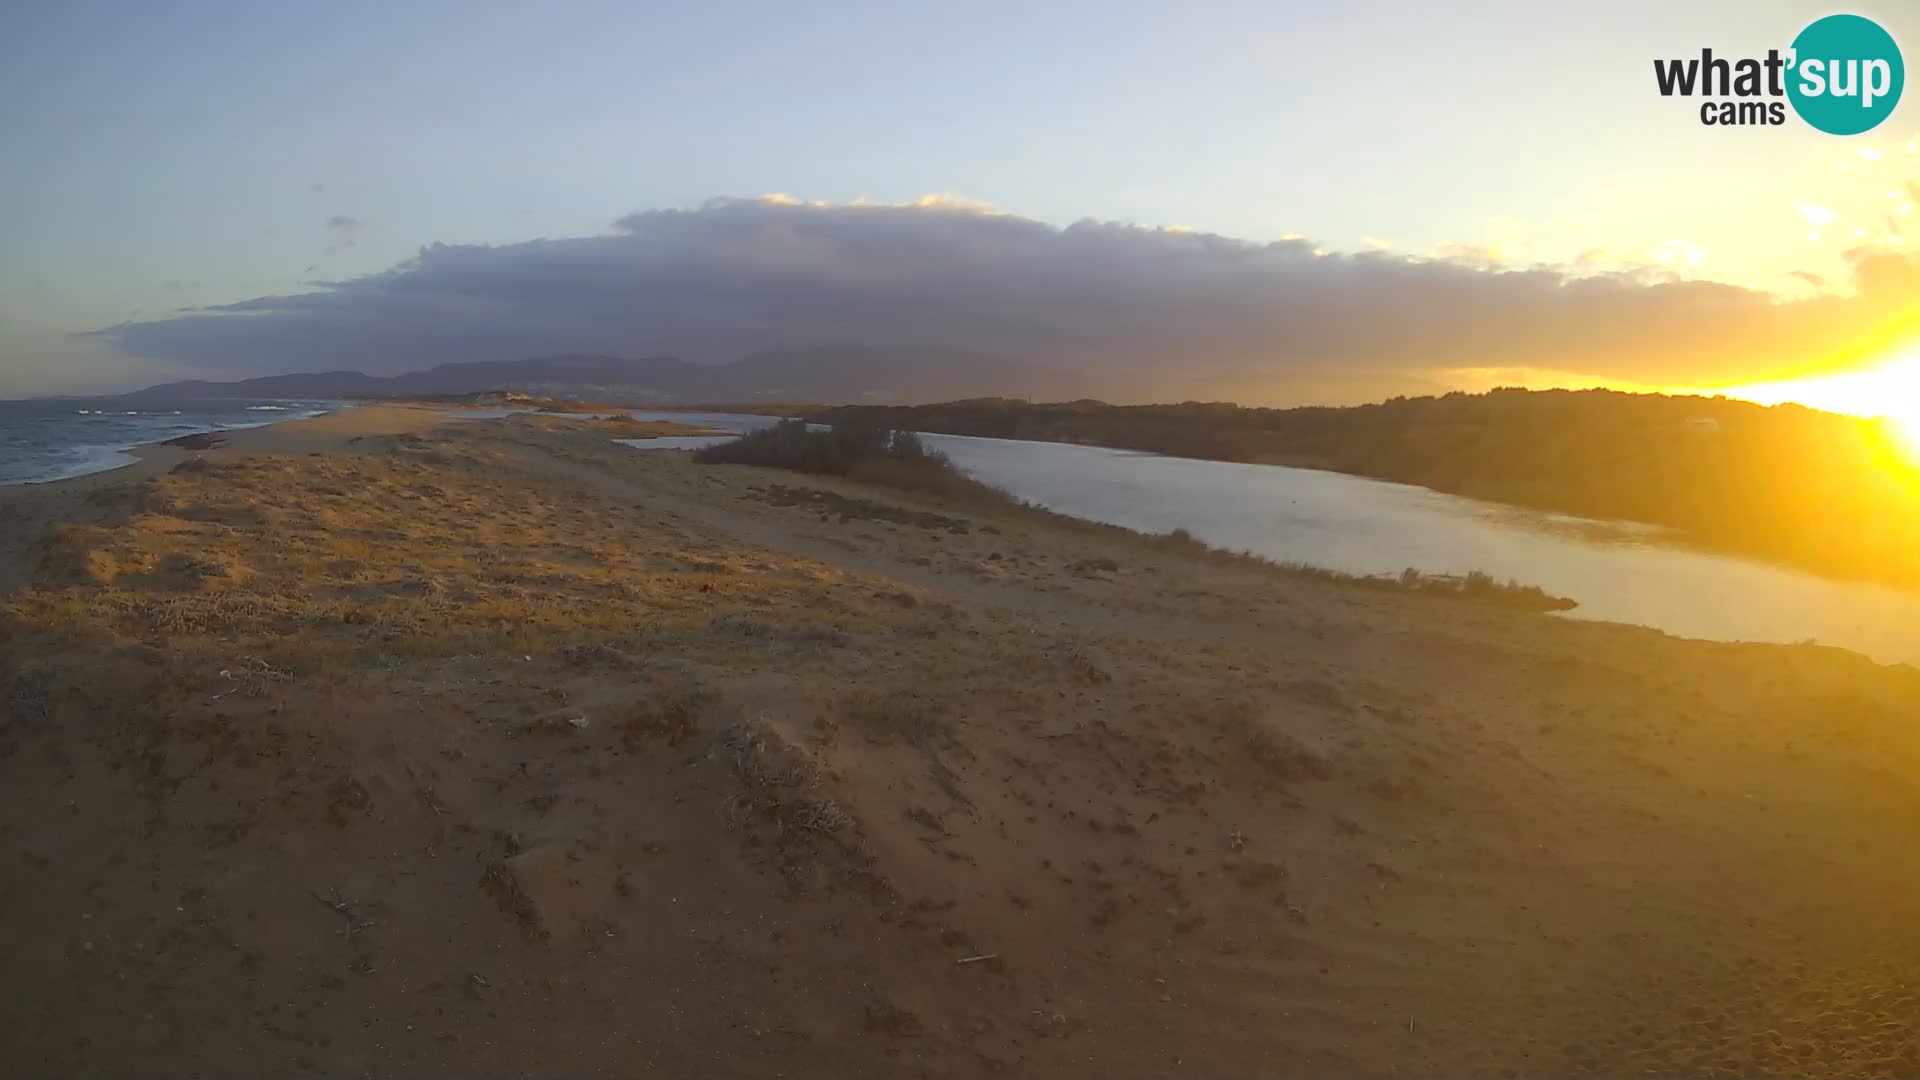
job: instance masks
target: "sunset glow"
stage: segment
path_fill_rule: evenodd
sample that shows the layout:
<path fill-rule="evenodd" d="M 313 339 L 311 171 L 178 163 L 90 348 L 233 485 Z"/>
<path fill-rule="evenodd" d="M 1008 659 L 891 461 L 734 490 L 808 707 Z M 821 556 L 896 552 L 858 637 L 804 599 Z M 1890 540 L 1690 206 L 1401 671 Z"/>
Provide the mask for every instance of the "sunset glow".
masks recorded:
<path fill-rule="evenodd" d="M 1904 449 L 1920 461 L 1920 350 L 1892 362 L 1854 372 L 1813 378 L 1732 388 L 1720 391 L 1728 396 L 1770 405 L 1791 402 L 1814 408 L 1867 418 L 1881 417 L 1893 421 Z"/>
<path fill-rule="evenodd" d="M 1895 361 L 1844 374 L 1731 388 L 1719 391 L 1727 396 L 1769 405 L 1792 403 L 1822 410 L 1886 422 L 1883 434 L 1891 443 L 1885 459 L 1893 473 L 1915 488 L 1920 488 L 1920 348 Z"/>

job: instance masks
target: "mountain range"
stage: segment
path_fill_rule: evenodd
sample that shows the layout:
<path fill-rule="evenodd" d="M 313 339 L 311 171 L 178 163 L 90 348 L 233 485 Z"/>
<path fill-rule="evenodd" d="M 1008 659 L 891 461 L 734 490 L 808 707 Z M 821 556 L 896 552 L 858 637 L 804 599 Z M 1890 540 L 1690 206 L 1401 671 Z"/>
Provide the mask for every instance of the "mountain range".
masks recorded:
<path fill-rule="evenodd" d="M 575 354 L 515 360 L 451 363 L 383 378 L 351 370 L 273 375 L 226 382 L 198 380 L 165 383 L 134 392 L 130 397 L 174 399 L 237 397 L 288 398 L 410 397 L 508 391 L 544 396 L 646 403 L 738 402 L 915 403 L 988 395 L 1059 397 L 1071 390 L 1067 376 L 1037 364 L 988 355 L 940 349 L 887 349 L 858 345 L 773 349 L 726 364 L 696 364 L 669 357 L 637 358 Z"/>

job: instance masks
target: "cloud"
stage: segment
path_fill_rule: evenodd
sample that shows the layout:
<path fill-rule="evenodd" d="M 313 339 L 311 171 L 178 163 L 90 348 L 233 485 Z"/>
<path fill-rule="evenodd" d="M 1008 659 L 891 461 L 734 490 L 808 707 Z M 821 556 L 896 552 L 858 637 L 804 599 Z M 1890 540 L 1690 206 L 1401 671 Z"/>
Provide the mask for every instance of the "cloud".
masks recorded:
<path fill-rule="evenodd" d="M 1820 205 L 1795 202 L 1793 208 L 1804 217 L 1810 225 L 1821 227 L 1831 223 L 1836 215 L 1833 209 Z"/>
<path fill-rule="evenodd" d="M 1585 250 L 1574 256 L 1573 265 L 1578 268 L 1609 269 L 1633 273 L 1646 282 L 1680 280 L 1672 274 L 1659 272 L 1679 267 L 1698 269 L 1705 263 L 1709 253 L 1707 249 L 1691 242 L 1682 240 L 1668 240 L 1661 244 L 1635 249 L 1602 247 Z"/>
<path fill-rule="evenodd" d="M 226 375 L 354 367 L 380 375 L 445 362 L 580 352 L 724 362 L 764 348 L 843 342 L 968 350 L 1036 361 L 1082 374 L 1088 393 L 1119 398 L 1209 393 L 1252 401 L 1349 400 L 1452 385 L 1459 370 L 1544 370 L 1624 383 L 1709 386 L 1770 377 L 1883 335 L 1911 311 L 1916 264 L 1900 254 L 1861 253 L 1854 259 L 1856 294 L 1781 299 L 1766 292 L 1681 278 L 1671 270 L 1512 264 L 1509 250 L 1456 244 L 1427 259 L 1377 251 L 1329 253 L 1302 236 L 1261 244 L 1210 234 L 1086 220 L 1061 228 L 947 196 L 901 204 L 827 204 L 773 196 L 714 199 L 694 209 L 635 212 L 603 235 L 490 246 L 435 244 L 385 272 L 97 331 L 125 353 Z M 1697 248 L 1664 245 L 1668 265 L 1692 265 Z M 328 229 L 352 237 L 365 223 L 336 217 Z"/>
<path fill-rule="evenodd" d="M 354 246 L 360 236 L 368 227 L 369 223 L 361 219 L 343 215 L 332 215 L 325 220 L 325 227 L 329 235 L 329 243 L 326 251 L 330 253 Z"/>
<path fill-rule="evenodd" d="M 1518 254 L 1517 248 L 1507 245 L 1448 242 L 1438 246 L 1433 253 L 1435 259 L 1468 265 L 1495 266 L 1512 261 Z"/>

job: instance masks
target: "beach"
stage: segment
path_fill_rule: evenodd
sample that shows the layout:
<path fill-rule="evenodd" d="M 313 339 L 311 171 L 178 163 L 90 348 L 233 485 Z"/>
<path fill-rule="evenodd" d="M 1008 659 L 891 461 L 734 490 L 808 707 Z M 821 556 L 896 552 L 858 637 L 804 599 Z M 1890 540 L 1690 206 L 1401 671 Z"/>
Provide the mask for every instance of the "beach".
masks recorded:
<path fill-rule="evenodd" d="M 252 429 L 276 423 L 309 418 L 350 406 L 347 401 L 274 399 L 241 396 L 151 399 L 135 396 L 114 398 L 51 398 L 0 402 L 0 486 L 63 480 L 137 464 L 137 448 L 192 434 Z"/>
<path fill-rule="evenodd" d="M 692 460 L 638 446 L 694 428 L 531 414 L 461 421 L 430 407 L 379 405 L 233 433 L 217 449 L 140 448 L 136 465 L 0 495 L 0 941 L 16 990 L 0 1002 L 0 1072 L 9 1075 L 1219 1075 L 1913 1075 L 1920 1072 L 1920 896 L 1920 671 L 1816 646 L 1717 644 L 1436 596 L 1408 595 L 1193 552 L 1015 506 L 961 504 L 850 481 Z"/>

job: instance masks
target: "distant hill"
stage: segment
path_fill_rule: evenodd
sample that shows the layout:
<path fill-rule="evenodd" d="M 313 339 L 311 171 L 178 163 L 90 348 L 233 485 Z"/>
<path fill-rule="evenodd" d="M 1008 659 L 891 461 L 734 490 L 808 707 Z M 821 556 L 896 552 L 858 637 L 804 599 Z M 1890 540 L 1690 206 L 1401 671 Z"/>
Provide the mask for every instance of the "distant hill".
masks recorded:
<path fill-rule="evenodd" d="M 228 382 L 197 380 L 156 385 L 127 396 L 152 399 L 240 397 L 338 398 L 455 395 L 501 390 L 546 396 L 647 403 L 794 401 L 913 403 L 992 393 L 1044 396 L 1063 392 L 1065 379 L 1047 368 L 1019 360 L 947 350 L 895 349 L 847 345 L 773 350 L 722 365 L 701 365 L 664 357 L 634 359 L 591 355 L 564 355 L 509 361 L 454 363 L 389 377 L 377 377 L 354 371 L 274 375 Z"/>
<path fill-rule="evenodd" d="M 372 396 L 386 393 L 385 387 L 390 381 L 369 376 L 356 371 L 335 371 L 331 372 L 277 375 L 230 382 L 190 380 L 157 385 L 124 396 L 181 399 L 233 397 L 287 398 Z"/>
<path fill-rule="evenodd" d="M 1672 528 L 1703 547 L 1754 555 L 1830 574 L 1920 586 L 1920 466 L 1886 424 L 1786 405 L 1770 407 L 1721 398 L 1505 389 L 1486 394 L 1457 393 L 1345 408 L 1264 409 L 1213 403 L 1134 406 L 975 401 L 908 407 L 844 407 L 813 414 L 822 423 L 860 422 L 917 431 L 1100 445 L 1190 457 L 1317 468 L 1407 483 L 1455 494 L 1587 517 L 1636 521 Z"/>

